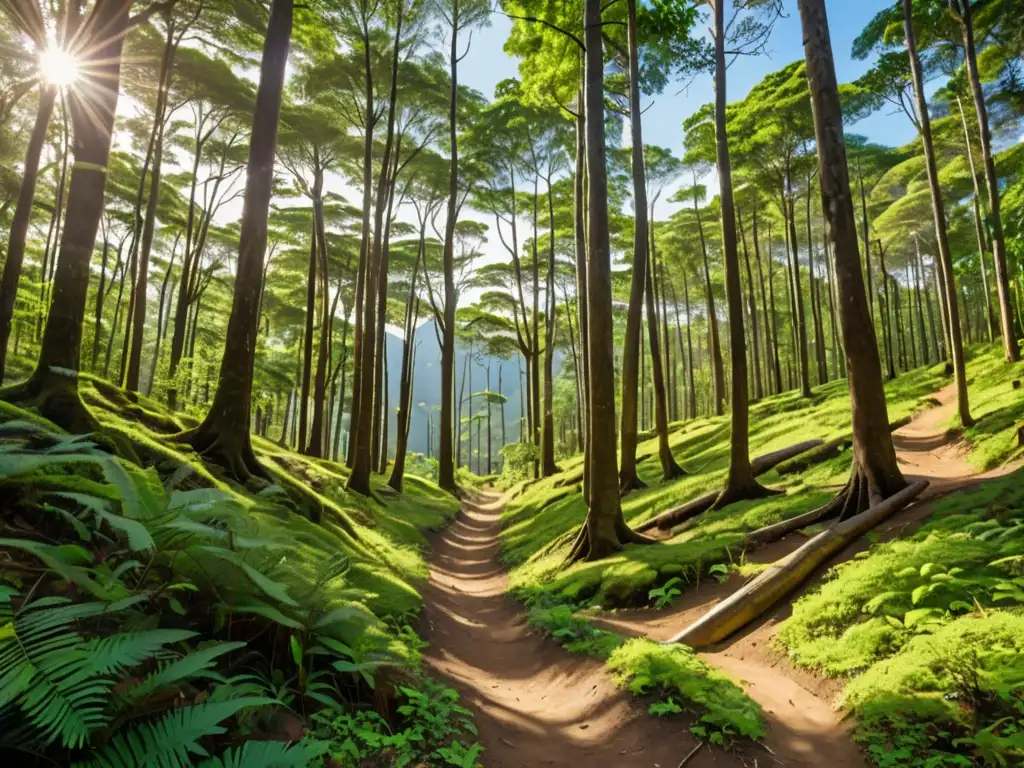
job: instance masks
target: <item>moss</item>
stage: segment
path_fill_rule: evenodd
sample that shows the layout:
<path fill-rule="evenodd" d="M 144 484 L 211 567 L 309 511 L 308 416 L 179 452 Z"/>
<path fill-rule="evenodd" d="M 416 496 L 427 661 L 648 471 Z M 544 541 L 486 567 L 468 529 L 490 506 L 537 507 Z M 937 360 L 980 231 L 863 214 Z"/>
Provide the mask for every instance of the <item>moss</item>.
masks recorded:
<path fill-rule="evenodd" d="M 595 627 L 584 611 L 579 611 L 571 602 L 560 602 L 548 595 L 535 600 L 529 608 L 528 623 L 561 644 L 570 652 L 584 654 L 603 661 L 619 685 L 626 687 L 635 695 L 649 698 L 650 714 L 661 715 L 686 713 L 692 724 L 691 729 L 698 738 L 722 745 L 738 739 L 758 739 L 764 736 L 765 726 L 760 707 L 729 677 L 701 661 L 688 646 L 664 645 L 644 639 L 627 639 L 615 633 Z"/>
<path fill-rule="evenodd" d="M 723 510 L 702 515 L 657 547 L 627 547 L 622 553 L 594 564 L 581 564 L 562 570 L 568 539 L 586 517 L 586 505 L 578 489 L 566 496 L 565 479 L 579 473 L 581 457 L 562 460 L 563 473 L 515 487 L 503 517 L 503 560 L 512 567 L 511 586 L 520 593 L 548 592 L 572 599 L 584 599 L 616 605 L 644 603 L 650 584 L 678 574 L 692 581 L 711 564 L 741 557 L 738 544 L 746 531 L 803 513 L 825 502 L 847 479 L 850 463 L 849 449 L 796 475 L 765 474 L 762 483 L 785 492 L 785 496 L 731 505 Z M 633 526 L 723 485 L 728 465 L 729 419 L 714 416 L 677 424 L 669 436 L 674 453 L 689 475 L 663 484 L 657 460 L 641 462 L 639 472 L 647 487 L 627 495 L 622 502 L 624 517 Z M 751 405 L 750 424 L 751 456 L 756 456 L 809 439 L 829 440 L 849 433 L 850 407 L 846 381 L 838 380 L 817 388 L 809 400 L 789 391 Z M 982 419 L 966 436 L 974 450 L 971 461 L 1000 464 L 1015 454 L 1008 447 L 1014 432 L 1006 428 L 1009 409 L 1024 408 L 1024 401 L 994 407 L 980 401 L 990 394 L 1013 392 L 1009 381 L 1022 377 L 1020 368 L 1004 364 L 996 347 L 975 347 L 969 364 L 974 410 Z M 930 395 L 949 383 L 941 365 L 914 370 L 886 384 L 889 419 L 894 421 L 931 406 Z M 638 455 L 657 453 L 655 438 L 638 445 Z M 664 571 L 666 565 L 680 569 Z"/>
<path fill-rule="evenodd" d="M 607 663 L 619 683 L 627 686 L 636 695 L 654 694 L 664 701 L 670 701 L 696 718 L 697 725 L 692 728 L 696 736 L 719 744 L 728 743 L 736 738 L 759 739 L 765 735 L 765 725 L 761 708 L 746 695 L 742 688 L 725 675 L 700 660 L 689 647 L 677 644 L 666 645 L 640 638 L 627 641 L 612 653 Z"/>

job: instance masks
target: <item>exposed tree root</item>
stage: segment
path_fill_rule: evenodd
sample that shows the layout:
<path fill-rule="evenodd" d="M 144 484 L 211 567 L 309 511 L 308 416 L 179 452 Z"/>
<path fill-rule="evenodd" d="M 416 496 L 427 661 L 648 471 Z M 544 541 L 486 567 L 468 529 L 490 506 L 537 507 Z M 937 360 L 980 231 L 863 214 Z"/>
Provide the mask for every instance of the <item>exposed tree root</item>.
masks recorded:
<path fill-rule="evenodd" d="M 43 373 L 38 370 L 26 381 L 0 389 L 0 399 L 19 407 L 35 411 L 57 426 L 72 434 L 83 434 L 100 431 L 101 425 L 85 404 L 78 390 L 77 375 L 50 373 Z"/>
<path fill-rule="evenodd" d="M 699 515 L 711 508 L 721 494 L 718 490 L 692 500 L 678 507 L 670 509 L 639 525 L 636 530 L 641 532 L 653 529 L 668 530 L 683 522 Z M 752 460 L 751 466 L 754 476 L 763 474 L 785 460 L 821 445 L 823 440 L 812 440 L 798 443 L 788 447 L 759 456 Z"/>
<path fill-rule="evenodd" d="M 780 491 L 763 486 L 752 477 L 749 482 L 738 484 L 727 483 L 726 487 L 719 493 L 711 505 L 709 510 L 718 510 L 737 502 L 751 500 L 760 499 L 783 494 Z"/>
<path fill-rule="evenodd" d="M 689 473 L 676 461 L 671 451 L 667 451 L 667 456 L 661 457 L 661 464 L 663 473 L 662 477 L 664 483 L 665 482 L 685 476 Z"/>
<path fill-rule="evenodd" d="M 670 639 L 669 643 L 685 643 L 696 648 L 719 642 L 766 612 L 803 583 L 821 565 L 851 542 L 908 504 L 927 487 L 928 481 L 918 481 L 882 501 L 817 535 L 791 554 L 774 564 L 687 628 Z"/>
<path fill-rule="evenodd" d="M 623 496 L 634 490 L 638 490 L 648 487 L 635 473 L 632 477 L 624 477 L 620 474 L 619 488 L 620 496 Z"/>
<path fill-rule="evenodd" d="M 190 445 L 203 459 L 224 469 L 232 479 L 243 485 L 254 479 L 270 480 L 269 474 L 256 457 L 252 447 L 251 440 L 247 432 L 237 436 L 232 434 L 233 430 L 220 431 L 209 419 L 196 427 L 170 437 L 175 442 Z"/>
<path fill-rule="evenodd" d="M 620 515 L 611 532 L 599 532 L 596 526 L 592 525 L 589 520 L 580 528 L 566 559 L 567 565 L 577 562 L 593 562 L 620 552 L 626 544 L 656 544 L 656 540 L 642 535 L 631 529 Z"/>

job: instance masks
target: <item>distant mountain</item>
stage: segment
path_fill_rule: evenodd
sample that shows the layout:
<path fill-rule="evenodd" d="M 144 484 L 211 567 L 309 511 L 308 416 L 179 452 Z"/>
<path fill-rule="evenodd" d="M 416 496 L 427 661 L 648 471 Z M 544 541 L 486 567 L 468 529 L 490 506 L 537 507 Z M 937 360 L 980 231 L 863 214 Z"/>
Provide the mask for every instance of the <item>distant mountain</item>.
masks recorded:
<path fill-rule="evenodd" d="M 415 338 L 417 344 L 412 398 L 413 406 L 409 437 L 409 451 L 427 454 L 428 416 L 433 419 L 431 455 L 436 457 L 438 448 L 437 430 L 441 397 L 440 348 L 434 319 L 417 327 Z M 517 359 L 503 360 L 482 354 L 474 349 L 467 376 L 462 413 L 464 419 L 469 416 L 468 394 L 487 390 L 487 372 L 490 367 L 490 391 L 498 392 L 499 367 L 501 372 L 502 386 L 501 390 L 507 399 L 505 407 L 506 441 L 510 443 L 519 440 L 520 394 L 519 363 Z M 397 409 L 399 398 L 403 339 L 388 333 L 385 338 L 388 370 L 389 424 L 388 429 L 389 455 L 394 456 L 397 437 Z M 501 443 L 501 408 L 494 404 L 491 417 L 493 460 L 496 467 Z M 455 372 L 455 393 L 457 398 L 469 347 L 460 345 L 456 349 Z M 483 404 L 481 400 L 473 399 L 474 411 L 479 411 Z M 486 446 L 486 425 L 480 432 Z M 468 461 L 464 445 L 463 464 Z M 475 446 L 476 432 L 474 428 L 473 437 Z"/>

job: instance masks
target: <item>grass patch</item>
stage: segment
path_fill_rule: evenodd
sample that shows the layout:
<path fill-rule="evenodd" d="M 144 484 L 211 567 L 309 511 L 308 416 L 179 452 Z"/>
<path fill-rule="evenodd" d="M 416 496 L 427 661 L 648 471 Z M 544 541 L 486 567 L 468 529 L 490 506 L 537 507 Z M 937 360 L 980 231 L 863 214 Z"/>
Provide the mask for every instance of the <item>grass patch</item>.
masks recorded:
<path fill-rule="evenodd" d="M 620 686 L 627 687 L 635 696 L 649 697 L 648 710 L 654 716 L 686 715 L 691 723 L 690 730 L 698 739 L 722 746 L 727 746 L 740 739 L 759 739 L 764 736 L 765 726 L 761 708 L 730 678 L 701 661 L 688 646 L 664 645 L 644 639 L 626 639 L 618 634 L 595 627 L 584 612 L 579 612 L 571 603 L 553 603 L 549 597 L 531 604 L 528 614 L 529 626 L 540 630 L 572 652 L 584 654 L 601 660 Z"/>
<path fill-rule="evenodd" d="M 1024 642 L 1024 469 L 936 501 L 932 517 L 911 537 L 878 545 L 835 569 L 826 583 L 797 602 L 778 638 L 795 664 L 835 676 L 856 676 L 847 687 L 847 704 L 861 717 L 859 736 L 878 765 L 1017 765 L 1024 756 Z"/>
<path fill-rule="evenodd" d="M 562 601 L 616 606 L 645 604 L 648 590 L 676 576 L 691 584 L 707 576 L 709 567 L 719 563 L 743 566 L 742 541 L 746 532 L 813 509 L 831 497 L 847 479 L 851 459 L 848 448 L 833 459 L 811 467 L 800 474 L 781 477 L 773 471 L 761 478 L 763 483 L 784 492 L 783 496 L 732 505 L 726 509 L 701 515 L 657 546 L 629 546 L 620 554 L 596 563 L 582 563 L 563 569 L 564 556 L 573 533 L 586 517 L 585 501 L 570 480 L 581 471 L 581 455 L 561 461 L 563 472 L 550 478 L 519 484 L 503 515 L 503 561 L 511 567 L 510 588 L 523 596 L 544 592 Z M 661 481 L 656 438 L 638 445 L 640 477 L 648 486 L 627 495 L 622 503 L 625 518 L 633 526 L 723 485 L 728 467 L 729 418 L 713 417 L 673 424 L 669 439 L 675 456 L 689 474 L 666 484 Z M 1011 381 L 1024 375 L 1024 364 L 1006 365 L 998 348 L 978 345 L 972 348 L 968 369 L 977 424 L 964 435 L 971 448 L 970 460 L 981 468 L 1001 464 L 1019 455 L 1012 428 L 1024 415 L 1024 398 L 1012 389 Z M 845 379 L 818 387 L 809 400 L 792 391 L 765 399 L 751 406 L 750 425 L 751 454 L 755 456 L 813 438 L 828 440 L 847 434 L 850 428 L 850 403 Z M 889 418 L 894 421 L 934 404 L 930 395 L 950 383 L 940 365 L 914 370 L 886 384 Z"/>

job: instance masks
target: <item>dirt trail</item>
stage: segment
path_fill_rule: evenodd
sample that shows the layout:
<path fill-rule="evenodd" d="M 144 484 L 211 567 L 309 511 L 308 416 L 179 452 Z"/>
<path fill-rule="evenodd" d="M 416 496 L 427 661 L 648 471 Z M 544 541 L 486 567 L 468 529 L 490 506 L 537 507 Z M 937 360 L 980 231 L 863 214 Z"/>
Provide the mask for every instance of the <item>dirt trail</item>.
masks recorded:
<path fill-rule="evenodd" d="M 964 458 L 964 450 L 956 434 L 948 431 L 948 426 L 956 411 L 956 384 L 951 384 L 936 392 L 932 397 L 938 404 L 917 414 L 909 424 L 893 432 L 893 441 L 901 469 L 908 480 L 927 479 L 931 483 L 923 498 L 933 497 L 946 492 L 979 474 Z"/>
<path fill-rule="evenodd" d="M 599 661 L 570 653 L 531 630 L 520 607 L 505 594 L 507 576 L 499 561 L 500 501 L 491 497 L 489 505 L 465 503 L 457 519 L 435 538 L 430 578 L 423 590 L 425 604 L 421 632 L 430 645 L 425 654 L 428 664 L 458 689 L 475 713 L 487 768 L 538 766 L 609 768 L 616 766 L 655 766 L 674 768 L 696 743 L 679 720 L 651 718 L 644 706 L 625 691 L 618 690 Z M 706 768 L 712 765 L 709 752 L 691 761 L 687 767 Z M 733 768 L 728 759 L 719 759 L 714 765 Z"/>
<path fill-rule="evenodd" d="M 528 628 L 522 608 L 505 595 L 507 576 L 498 559 L 501 500 L 493 495 L 477 503 L 465 503 L 457 519 L 434 539 L 430 578 L 423 590 L 425 604 L 421 634 L 431 643 L 424 657 L 433 669 L 458 689 L 475 713 L 487 768 L 530 766 L 617 768 L 677 766 L 696 744 L 681 720 L 649 717 L 644 704 L 615 686 L 599 661 L 568 652 Z M 770 644 L 790 608 L 786 603 L 769 616 L 701 657 L 744 684 L 750 696 L 764 707 L 769 730 L 764 746 L 742 755 L 704 748 L 687 764 L 688 768 L 735 768 L 757 766 L 864 768 L 868 764 L 849 737 L 851 726 L 834 707 L 842 685 L 795 669 Z M 934 395 L 940 405 L 926 410 L 893 435 L 898 459 L 908 479 L 930 479 L 929 499 L 1006 470 L 979 475 L 964 461 L 955 437 L 945 430 L 955 410 L 955 388 L 950 386 Z M 630 610 L 608 615 L 597 621 L 623 634 L 665 640 L 743 584 L 735 577 L 723 584 L 708 580 L 667 611 Z M 884 538 L 895 536 L 927 515 L 930 505 L 919 503 L 895 516 L 877 531 Z M 753 559 L 768 562 L 787 554 L 806 540 L 799 534 L 755 551 Z M 840 562 L 870 544 L 862 540 L 836 557 Z"/>

